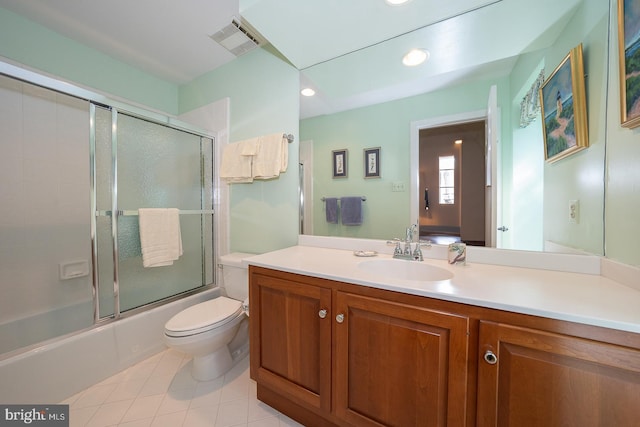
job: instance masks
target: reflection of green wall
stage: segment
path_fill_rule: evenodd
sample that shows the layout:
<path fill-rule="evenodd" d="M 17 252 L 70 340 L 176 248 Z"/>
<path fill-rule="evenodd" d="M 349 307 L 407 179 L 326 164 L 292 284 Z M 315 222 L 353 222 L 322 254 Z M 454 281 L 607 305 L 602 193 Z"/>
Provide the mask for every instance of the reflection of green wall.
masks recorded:
<path fill-rule="evenodd" d="M 620 84 L 617 50 L 617 26 L 613 24 L 609 47 L 611 54 L 609 58 L 609 91 L 606 127 L 607 135 L 607 175 L 605 224 L 606 236 L 606 257 L 628 264 L 640 267 L 640 127 L 633 129 L 623 128 L 620 124 L 621 117 L 619 88 Z M 613 0 L 612 10 L 615 16 L 617 2 Z M 603 122 L 599 126 L 606 126 Z"/>
<path fill-rule="evenodd" d="M 574 46 L 583 43 L 585 73 L 589 76 L 585 79 L 589 133 L 589 148 L 573 155 L 550 164 L 544 162 L 543 148 L 540 144 L 539 153 L 523 150 L 528 145 L 532 150 L 530 138 L 541 135 L 541 122 L 537 120 L 529 126 L 539 126 L 540 130 L 520 129 L 515 117 L 512 123 L 513 145 L 513 157 L 509 160 L 515 165 L 519 165 L 520 176 L 514 175 L 514 182 L 520 182 L 521 186 L 512 191 L 533 191 L 532 187 L 526 187 L 521 181 L 526 178 L 522 166 L 535 162 L 530 169 L 544 175 L 543 196 L 537 202 L 543 205 L 531 204 L 532 199 L 527 195 L 529 207 L 520 203 L 511 207 L 520 222 L 532 210 L 539 211 L 544 219 L 542 224 L 543 240 L 595 254 L 603 254 L 604 230 L 603 217 L 604 189 L 604 154 L 605 128 L 603 124 L 606 111 L 607 70 L 605 65 L 607 56 L 608 5 L 604 2 L 588 2 L 588 12 L 585 5 L 580 7 L 552 46 L 542 52 L 534 52 L 521 56 L 510 77 L 513 97 L 512 102 L 513 110 L 519 107 L 523 89 L 530 87 L 532 73 L 534 78 L 542 64 L 545 68 L 545 77 L 550 76 Z M 578 225 L 569 221 L 569 200 L 580 200 L 580 219 Z M 530 230 L 538 228 L 538 221 L 533 217 L 526 228 Z M 524 236 L 514 236 L 514 248 L 524 240 Z M 518 194 L 514 194 L 513 200 L 518 200 Z M 537 193 L 530 193 L 535 200 Z"/>
<path fill-rule="evenodd" d="M 312 140 L 314 145 L 314 235 L 361 237 L 386 239 L 404 236 L 404 231 L 410 220 L 410 172 L 409 168 L 410 122 L 431 118 L 486 109 L 490 85 L 497 84 L 501 104 L 508 101 L 508 80 L 503 79 L 496 81 L 484 81 L 455 87 L 417 96 L 334 114 L 302 120 L 300 124 L 301 140 Z M 324 204 L 320 201 L 321 197 L 339 196 L 362 195 L 367 197 L 364 207 L 364 224 L 360 226 L 346 226 L 329 224 L 325 221 Z M 381 179 L 364 179 L 363 162 L 363 148 L 381 147 Z M 331 175 L 331 151 L 345 148 L 349 150 L 349 178 L 333 179 Z M 392 192 L 393 183 L 402 183 L 406 189 L 402 192 Z"/>
<path fill-rule="evenodd" d="M 513 235 L 509 248 L 541 250 L 545 240 L 597 254 L 603 254 L 603 197 L 604 187 L 603 168 L 605 129 L 602 123 L 606 106 L 606 63 L 607 5 L 603 1 L 597 6 L 590 1 L 588 10 L 579 8 L 555 44 L 546 50 L 529 53 L 520 58 L 511 75 L 498 81 L 498 92 L 502 123 L 501 149 L 503 217 L 505 224 L 519 222 L 520 233 Z M 409 220 L 409 125 L 410 121 L 485 109 L 490 81 L 485 81 L 341 113 L 301 121 L 301 139 L 313 140 L 315 165 L 314 184 L 314 234 L 322 235 L 386 238 L 401 236 Z M 524 89 L 528 89 L 537 75 L 541 64 L 546 64 L 546 76 L 550 75 L 571 49 L 583 42 L 587 80 L 590 148 L 553 164 L 544 164 L 542 141 L 530 141 L 542 133 L 519 128 L 519 105 Z M 326 224 L 321 196 L 366 195 L 368 199 L 365 205 L 365 225 L 358 227 Z M 374 181 L 362 179 L 362 149 L 375 146 L 382 146 L 382 179 Z M 350 155 L 348 180 L 331 179 L 330 151 L 348 147 Z M 580 224 L 570 224 L 568 220 L 568 201 L 580 200 Z M 525 172 L 522 168 L 523 162 L 538 162 L 531 167 L 539 177 L 528 185 L 523 183 Z M 391 192 L 393 182 L 403 182 L 407 191 L 400 193 Z M 536 191 L 523 200 L 517 196 L 529 191 Z M 541 126 L 538 120 L 529 126 Z"/>

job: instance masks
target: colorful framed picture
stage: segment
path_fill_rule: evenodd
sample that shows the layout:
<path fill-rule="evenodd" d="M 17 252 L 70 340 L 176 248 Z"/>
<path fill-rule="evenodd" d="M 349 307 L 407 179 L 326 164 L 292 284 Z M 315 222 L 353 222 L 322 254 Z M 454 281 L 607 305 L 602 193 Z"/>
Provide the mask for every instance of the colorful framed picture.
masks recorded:
<path fill-rule="evenodd" d="M 546 161 L 553 162 L 584 149 L 588 147 L 588 132 L 583 58 L 582 51 L 582 43 L 571 51 L 540 88 L 540 94 L 545 156 Z"/>
<path fill-rule="evenodd" d="M 364 178 L 380 178 L 380 146 L 375 148 L 370 148 L 364 149 Z"/>
<path fill-rule="evenodd" d="M 621 123 L 623 127 L 632 128 L 640 126 L 640 0 L 618 0 L 618 31 L 621 109 Z"/>
<path fill-rule="evenodd" d="M 346 178 L 348 175 L 348 149 L 343 149 L 341 150 L 336 150 L 332 151 L 333 173 L 333 178 Z"/>

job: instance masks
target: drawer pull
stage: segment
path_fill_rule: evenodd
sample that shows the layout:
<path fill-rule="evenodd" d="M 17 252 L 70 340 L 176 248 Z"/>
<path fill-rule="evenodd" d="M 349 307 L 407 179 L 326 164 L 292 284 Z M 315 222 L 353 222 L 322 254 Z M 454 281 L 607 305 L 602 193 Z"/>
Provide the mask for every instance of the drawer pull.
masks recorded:
<path fill-rule="evenodd" d="M 492 351 L 488 350 L 487 350 L 484 355 L 484 359 L 488 364 L 493 365 L 497 363 L 498 359 L 497 357 Z"/>
<path fill-rule="evenodd" d="M 327 314 L 327 310 L 325 309 L 321 309 L 318 314 L 321 319 L 322 319 L 326 318 Z"/>
<path fill-rule="evenodd" d="M 344 319 L 344 314 L 338 314 L 336 317 L 337 324 L 338 323 L 343 323 Z"/>

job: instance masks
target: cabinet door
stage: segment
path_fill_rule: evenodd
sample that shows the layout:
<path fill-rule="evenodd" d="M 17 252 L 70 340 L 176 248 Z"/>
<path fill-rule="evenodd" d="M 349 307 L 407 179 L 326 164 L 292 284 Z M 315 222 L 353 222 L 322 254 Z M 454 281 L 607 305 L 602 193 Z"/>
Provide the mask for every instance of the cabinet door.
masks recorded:
<path fill-rule="evenodd" d="M 638 426 L 640 422 L 640 352 L 624 347 L 497 323 L 481 322 L 479 335 L 480 351 L 478 378 L 478 426 L 573 426 L 578 427 L 601 426 Z"/>
<path fill-rule="evenodd" d="M 335 326 L 336 371 L 335 390 L 336 415 L 353 425 L 364 426 L 464 426 L 467 415 L 466 391 L 468 376 L 467 370 L 468 350 L 468 318 L 413 306 L 371 298 L 338 291 L 335 314 L 344 316 Z"/>
<path fill-rule="evenodd" d="M 297 403 L 330 411 L 331 363 L 331 325 L 330 320 L 331 290 L 265 275 L 253 274 L 250 291 L 251 311 L 250 315 L 251 329 L 251 362 L 252 374 L 259 383 L 283 394 Z"/>

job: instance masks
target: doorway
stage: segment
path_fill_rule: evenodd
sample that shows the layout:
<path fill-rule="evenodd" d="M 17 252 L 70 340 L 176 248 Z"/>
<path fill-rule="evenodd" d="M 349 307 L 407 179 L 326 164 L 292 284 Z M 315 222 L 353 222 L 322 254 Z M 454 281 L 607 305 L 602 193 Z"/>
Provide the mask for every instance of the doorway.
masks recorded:
<path fill-rule="evenodd" d="M 484 119 L 473 121 L 419 129 L 419 153 L 418 186 L 423 192 L 419 214 L 420 238 L 442 244 L 463 242 L 469 245 L 485 246 L 487 239 L 485 235 L 486 208 L 485 203 L 485 130 L 486 124 Z"/>

